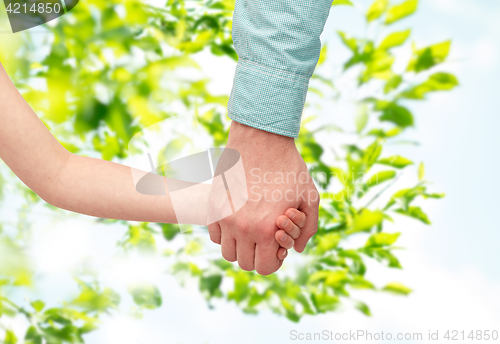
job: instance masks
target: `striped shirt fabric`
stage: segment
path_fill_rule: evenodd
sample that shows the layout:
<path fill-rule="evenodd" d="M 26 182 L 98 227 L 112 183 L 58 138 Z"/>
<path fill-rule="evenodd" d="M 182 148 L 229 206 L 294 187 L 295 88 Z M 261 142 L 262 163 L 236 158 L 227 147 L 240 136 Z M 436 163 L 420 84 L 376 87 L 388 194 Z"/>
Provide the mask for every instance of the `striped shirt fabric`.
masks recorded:
<path fill-rule="evenodd" d="M 235 121 L 262 130 L 290 137 L 297 137 L 300 129 L 300 124 L 309 82 L 318 61 L 321 48 L 320 37 L 329 14 L 332 0 L 236 0 L 232 30 L 233 43 L 239 57 L 228 105 L 228 116 Z"/>

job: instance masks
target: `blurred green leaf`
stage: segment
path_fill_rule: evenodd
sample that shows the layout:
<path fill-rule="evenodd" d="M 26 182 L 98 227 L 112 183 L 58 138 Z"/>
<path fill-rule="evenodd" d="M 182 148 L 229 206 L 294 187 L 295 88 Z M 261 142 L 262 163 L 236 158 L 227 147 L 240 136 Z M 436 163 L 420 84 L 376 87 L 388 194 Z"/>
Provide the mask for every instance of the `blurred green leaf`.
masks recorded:
<path fill-rule="evenodd" d="M 355 122 L 357 132 L 360 133 L 362 132 L 368 123 L 369 118 L 367 105 L 363 104 L 359 108 L 358 112 L 356 113 Z"/>
<path fill-rule="evenodd" d="M 373 253 L 372 251 L 373 256 L 378 260 L 382 262 L 387 262 L 387 266 L 391 268 L 396 268 L 401 269 L 402 267 L 399 261 L 395 255 L 388 249 L 376 249 Z"/>
<path fill-rule="evenodd" d="M 397 168 L 403 168 L 409 165 L 413 164 L 413 162 L 401 156 L 397 155 L 396 156 L 392 156 L 387 158 L 379 159 L 376 163 L 391 166 Z"/>
<path fill-rule="evenodd" d="M 367 82 L 374 78 L 385 80 L 390 79 L 393 74 L 392 70 L 392 66 L 395 60 L 395 57 L 385 51 L 381 50 L 377 50 L 375 53 L 371 54 L 369 58 L 364 61 L 366 68 L 360 78 L 360 82 L 363 83 Z"/>
<path fill-rule="evenodd" d="M 400 209 L 394 210 L 399 213 L 419 220 L 424 223 L 428 225 L 432 224 L 431 223 L 428 217 L 419 206 L 411 206 L 407 209 Z"/>
<path fill-rule="evenodd" d="M 32 263 L 23 247 L 16 242 L 9 238 L 4 236 L 0 236 L 0 280 L 9 281 L 9 285 L 18 286 L 30 286 L 33 282 L 33 276 Z"/>
<path fill-rule="evenodd" d="M 348 281 L 349 285 L 353 288 L 360 289 L 375 289 L 375 287 L 372 282 L 371 282 L 360 276 L 354 275 L 351 280 Z"/>
<path fill-rule="evenodd" d="M 374 227 L 382 222 L 383 218 L 383 213 L 379 211 L 373 211 L 365 209 L 355 216 L 353 224 L 352 229 L 349 233 L 353 233 L 367 231 Z"/>
<path fill-rule="evenodd" d="M 217 44 L 213 43 L 211 46 L 211 52 L 215 55 L 219 56 L 226 55 L 228 56 L 235 61 L 239 60 L 238 59 L 238 56 L 233 46 L 229 44 Z"/>
<path fill-rule="evenodd" d="M 320 283 L 324 283 L 326 286 L 335 287 L 339 286 L 344 283 L 348 280 L 347 276 L 347 272 L 344 270 L 337 270 L 333 271 L 329 270 L 322 270 L 314 273 L 310 276 L 308 282 L 314 284 Z"/>
<path fill-rule="evenodd" d="M 324 84 L 329 86 L 330 88 L 335 89 L 335 87 L 331 79 L 324 77 L 316 73 L 312 75 L 312 79 L 318 80 Z"/>
<path fill-rule="evenodd" d="M 381 144 L 380 144 L 378 140 L 376 140 L 365 149 L 363 158 L 365 163 L 368 168 L 372 166 L 377 160 L 381 154 L 383 148 Z"/>
<path fill-rule="evenodd" d="M 123 241 L 121 242 L 122 247 L 128 250 L 133 249 L 144 252 L 154 252 L 156 249 L 155 231 L 150 227 L 149 228 L 148 223 L 143 223 L 138 225 L 129 225 L 128 230 Z M 172 227 L 176 227 L 173 224 Z"/>
<path fill-rule="evenodd" d="M 400 233 L 377 233 L 371 235 L 365 244 L 365 248 L 371 248 L 376 247 L 389 246 L 396 242 L 396 241 L 400 235 Z"/>
<path fill-rule="evenodd" d="M 381 138 L 389 138 L 394 137 L 400 134 L 402 130 L 403 129 L 399 127 L 395 127 L 395 128 L 385 131 L 381 129 L 373 129 L 368 132 L 368 136 L 369 135 Z"/>
<path fill-rule="evenodd" d="M 30 326 L 27 331 L 24 340 L 25 338 L 25 344 L 42 344 L 43 338 L 42 336 L 37 330 L 34 326 Z"/>
<path fill-rule="evenodd" d="M 386 209 L 393 205 L 397 203 L 402 205 L 403 209 L 408 209 L 409 204 L 419 195 L 425 195 L 425 188 L 421 186 L 416 186 L 418 187 L 404 189 L 400 190 L 394 194 L 386 207 Z"/>
<path fill-rule="evenodd" d="M 382 290 L 385 291 L 400 295 L 409 295 L 412 291 L 411 289 L 399 283 L 394 282 L 386 285 Z"/>
<path fill-rule="evenodd" d="M 174 224 L 161 224 L 162 231 L 164 238 L 168 241 L 169 241 L 173 240 L 176 236 L 176 235 L 180 233 L 180 229 L 178 225 Z"/>
<path fill-rule="evenodd" d="M 318 66 L 322 65 L 326 60 L 327 56 L 327 45 L 323 45 L 322 49 L 321 47 L 320 55 L 318 60 L 317 65 Z"/>
<path fill-rule="evenodd" d="M 194 239 L 196 240 L 191 240 L 187 242 L 184 251 L 185 249 L 186 254 L 191 255 L 195 255 L 201 252 L 203 248 L 203 247 L 202 243 L 198 240 Z"/>
<path fill-rule="evenodd" d="M 310 86 L 309 85 L 308 91 L 316 94 L 323 98 L 324 98 L 324 93 L 317 88 Z"/>
<path fill-rule="evenodd" d="M 419 181 L 422 181 L 424 179 L 425 173 L 425 169 L 424 164 L 425 163 L 421 162 L 418 169 L 418 175 Z"/>
<path fill-rule="evenodd" d="M 109 309 L 115 308 L 119 305 L 120 301 L 120 295 L 111 289 L 105 288 L 102 290 L 89 285 L 79 280 L 77 280 L 81 289 L 80 295 L 69 304 L 77 306 L 85 310 L 90 311 L 105 311 Z"/>
<path fill-rule="evenodd" d="M 315 247 L 315 253 L 319 255 L 322 255 L 327 252 L 337 247 L 341 239 L 340 235 L 336 233 L 328 233 L 328 234 L 320 236 L 317 239 Z"/>
<path fill-rule="evenodd" d="M 208 293 L 208 297 L 221 296 L 221 293 L 219 289 L 220 286 L 222 281 L 222 275 L 209 275 L 211 276 L 201 277 L 200 280 L 200 291 Z"/>
<path fill-rule="evenodd" d="M 378 107 L 377 110 L 382 110 L 382 115 L 379 117 L 381 121 L 386 121 L 391 122 L 397 125 L 402 128 L 407 128 L 405 127 L 413 126 L 414 122 L 413 116 L 411 112 L 406 108 L 395 103 L 389 102 L 391 103 L 384 104 L 383 107 Z"/>
<path fill-rule="evenodd" d="M 363 276 L 365 274 L 366 270 L 366 265 L 365 265 L 361 256 L 357 251 L 350 249 L 348 250 L 339 250 L 338 253 L 339 257 L 345 258 L 351 260 L 352 264 L 349 266 L 349 270 L 353 273 L 357 275 Z M 356 281 L 352 281 L 352 283 L 356 283 Z"/>
<path fill-rule="evenodd" d="M 391 24 L 412 14 L 417 10 L 418 4 L 418 0 L 409 0 L 402 3 L 403 4 L 396 5 L 392 7 L 388 10 L 386 19 L 384 24 Z"/>
<path fill-rule="evenodd" d="M 411 99 L 424 99 L 426 94 L 430 92 L 442 91 L 446 91 L 450 90 L 454 88 L 459 84 L 458 79 L 454 75 L 447 73 L 440 72 L 431 75 L 428 80 L 417 86 L 411 88 L 401 93 L 399 97 Z"/>
<path fill-rule="evenodd" d="M 414 51 L 414 54 L 407 67 L 407 71 L 413 71 L 418 73 L 429 69 L 440 63 L 445 61 L 449 53 L 451 45 L 451 41 L 446 41 L 439 43 Z"/>
<path fill-rule="evenodd" d="M 59 141 L 62 146 L 67 150 L 70 152 L 75 154 L 79 152 L 80 150 L 81 149 L 77 146 L 73 144 L 67 142 L 63 142 Z"/>
<path fill-rule="evenodd" d="M 424 194 L 424 197 L 429 198 L 433 198 L 438 199 L 446 197 L 444 193 L 432 193 L 430 194 Z"/>
<path fill-rule="evenodd" d="M 355 303 L 355 307 L 365 315 L 367 316 L 371 316 L 371 312 L 370 309 L 367 304 L 358 301 L 358 302 Z"/>
<path fill-rule="evenodd" d="M 322 146 L 315 142 L 311 141 L 308 141 L 303 144 L 302 149 L 301 151 L 304 156 L 304 160 L 306 163 L 319 161 L 324 151 Z"/>
<path fill-rule="evenodd" d="M 333 0 L 332 5 L 332 6 L 343 5 L 353 6 L 353 3 L 351 1 L 347 0 Z"/>
<path fill-rule="evenodd" d="M 400 45 L 404 44 L 410 35 L 411 34 L 411 30 L 409 29 L 407 30 L 398 32 L 394 32 L 390 34 L 385 38 L 383 40 L 380 44 L 378 48 L 379 49 L 383 50 L 387 50 Z"/>
<path fill-rule="evenodd" d="M 45 303 L 42 301 L 39 300 L 31 302 L 32 307 L 38 312 L 41 312 L 45 307 Z"/>
<path fill-rule="evenodd" d="M 366 183 L 367 185 L 371 187 L 392 179 L 396 176 L 396 172 L 392 170 L 387 170 L 389 171 L 383 171 L 376 173 L 370 177 Z"/>
<path fill-rule="evenodd" d="M 338 31 L 338 33 L 341 39 L 345 46 L 347 46 L 352 52 L 356 53 L 358 48 L 357 40 L 354 38 L 347 36 L 344 32 L 340 31 Z"/>
<path fill-rule="evenodd" d="M 223 146 L 227 141 L 228 129 L 226 129 L 222 120 L 220 113 L 216 113 L 213 109 L 208 111 L 201 116 L 197 117 L 200 123 L 209 133 L 213 138 L 215 147 Z"/>
<path fill-rule="evenodd" d="M 398 75 L 395 75 L 388 79 L 384 87 L 384 93 L 386 94 L 398 88 L 402 82 L 403 81 L 402 77 Z"/>
<path fill-rule="evenodd" d="M 132 296 L 134 301 L 137 305 L 145 308 L 152 309 L 159 308 L 162 304 L 162 298 L 161 294 L 159 290 L 156 286 L 150 284 L 140 283 L 136 283 L 129 286 L 128 289 L 129 292 Z"/>
<path fill-rule="evenodd" d="M 228 293 L 228 300 L 234 300 L 237 302 L 241 302 L 246 298 L 249 293 L 250 288 L 249 286 L 251 279 L 250 275 L 244 271 L 240 270 L 241 271 L 232 271 L 228 272 L 228 276 L 233 277 L 234 283 L 234 290 Z"/>
<path fill-rule="evenodd" d="M 311 297 L 313 304 L 316 309 L 318 313 L 324 313 L 326 312 L 335 310 L 339 305 L 339 299 L 337 296 L 331 295 L 325 292 L 314 292 Z"/>
<path fill-rule="evenodd" d="M 6 330 L 5 338 L 3 342 L 5 344 L 15 344 L 19 341 L 18 340 L 13 331 L 9 330 Z"/>

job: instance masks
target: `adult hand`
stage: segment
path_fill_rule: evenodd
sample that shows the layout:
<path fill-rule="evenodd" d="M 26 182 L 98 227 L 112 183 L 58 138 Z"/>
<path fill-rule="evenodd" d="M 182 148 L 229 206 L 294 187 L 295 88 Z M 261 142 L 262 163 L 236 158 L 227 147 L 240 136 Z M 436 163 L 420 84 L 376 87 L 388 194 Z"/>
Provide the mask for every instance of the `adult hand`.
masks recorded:
<path fill-rule="evenodd" d="M 242 269 L 249 271 L 254 270 L 263 275 L 271 274 L 279 269 L 280 262 L 276 255 L 279 245 L 275 238 L 275 234 L 278 229 L 277 222 L 287 220 L 282 216 L 290 208 L 298 209 L 306 214 L 306 222 L 302 230 L 289 228 L 289 233 L 295 240 L 294 245 L 295 251 L 302 252 L 308 241 L 317 231 L 318 219 L 319 195 L 302 158 L 296 149 L 294 139 L 256 129 L 233 121 L 230 130 L 227 147 L 237 150 L 241 155 L 245 171 L 249 198 L 245 206 L 232 215 L 208 226 L 212 241 L 221 244 L 222 256 L 229 261 L 237 261 Z"/>

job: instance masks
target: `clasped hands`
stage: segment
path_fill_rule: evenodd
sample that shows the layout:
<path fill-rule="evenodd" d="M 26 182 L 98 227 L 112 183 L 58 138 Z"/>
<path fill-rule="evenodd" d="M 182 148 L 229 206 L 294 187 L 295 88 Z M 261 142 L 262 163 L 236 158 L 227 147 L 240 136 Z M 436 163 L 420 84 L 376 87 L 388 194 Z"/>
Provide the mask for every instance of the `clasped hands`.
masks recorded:
<path fill-rule="evenodd" d="M 241 154 L 247 182 L 248 202 L 234 214 L 208 226 L 211 240 L 220 245 L 223 257 L 230 262 L 236 261 L 243 270 L 250 271 L 255 270 L 263 276 L 278 271 L 287 255 L 287 249 L 293 248 L 298 252 L 302 252 L 310 238 L 316 233 L 318 224 L 319 195 L 306 166 L 295 146 L 294 139 L 256 129 L 233 121 L 230 130 L 227 147 L 236 150 Z"/>

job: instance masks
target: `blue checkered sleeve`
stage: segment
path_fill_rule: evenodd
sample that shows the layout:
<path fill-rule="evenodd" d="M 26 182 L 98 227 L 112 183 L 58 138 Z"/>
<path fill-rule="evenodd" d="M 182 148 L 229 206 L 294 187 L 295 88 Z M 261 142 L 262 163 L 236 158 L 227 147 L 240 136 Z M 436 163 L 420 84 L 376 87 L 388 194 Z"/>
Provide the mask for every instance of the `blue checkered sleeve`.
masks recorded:
<path fill-rule="evenodd" d="M 239 57 L 228 106 L 228 115 L 233 120 L 255 128 L 286 136 L 297 137 L 300 129 L 300 122 L 310 79 L 316 66 L 321 48 L 320 38 L 331 7 L 332 0 L 236 0 L 233 20 L 232 33 L 234 45 Z"/>

